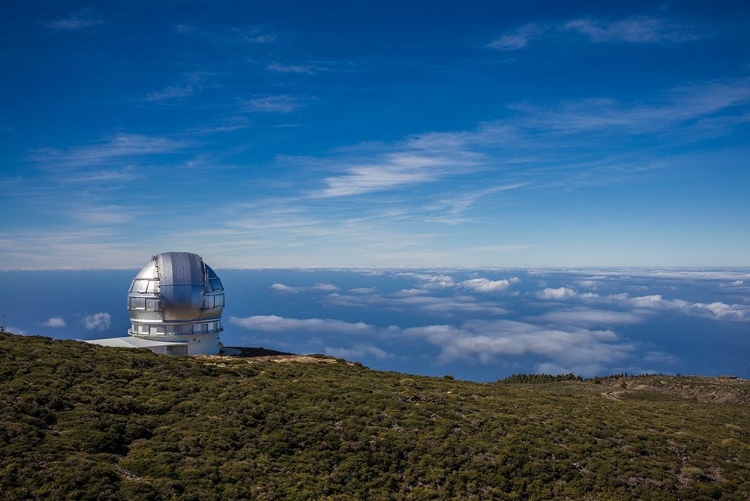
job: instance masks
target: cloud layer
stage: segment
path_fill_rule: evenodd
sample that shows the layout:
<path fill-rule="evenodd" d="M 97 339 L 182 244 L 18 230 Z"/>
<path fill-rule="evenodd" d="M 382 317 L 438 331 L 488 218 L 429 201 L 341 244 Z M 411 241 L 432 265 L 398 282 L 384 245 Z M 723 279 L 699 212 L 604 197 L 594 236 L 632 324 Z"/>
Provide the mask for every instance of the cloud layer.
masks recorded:
<path fill-rule="evenodd" d="M 381 328 L 360 322 L 353 323 L 329 319 L 298 319 L 273 316 L 255 316 L 246 318 L 231 317 L 229 322 L 252 331 L 281 334 L 318 333 L 349 336 L 355 342 L 351 348 L 325 347 L 325 353 L 335 356 L 357 359 L 372 357 L 378 360 L 392 358 L 393 354 L 371 343 L 389 343 L 396 339 L 408 339 L 427 343 L 439 349 L 438 361 L 443 364 L 465 361 L 486 364 L 497 363 L 500 358 L 530 356 L 540 358 L 537 367 L 557 367 L 556 372 L 572 372 L 588 376 L 598 374 L 613 364 L 627 359 L 636 348 L 632 343 L 624 342 L 611 330 L 592 330 L 574 327 L 554 328 L 523 322 L 506 320 L 484 321 L 469 321 L 456 326 L 440 324 L 408 328 L 390 326 Z"/>
<path fill-rule="evenodd" d="M 660 294 L 641 296 L 631 296 L 627 293 L 604 295 L 588 292 L 582 294 L 573 289 L 565 287 L 558 288 L 546 288 L 536 293 L 537 298 L 551 300 L 569 300 L 573 299 L 592 304 L 610 305 L 619 308 L 653 310 L 667 310 L 676 311 L 691 316 L 695 316 L 719 320 L 740 321 L 750 321 L 750 306 L 742 304 L 729 304 L 719 301 L 708 303 L 686 301 L 682 299 L 666 299 Z"/>
<path fill-rule="evenodd" d="M 616 289 L 641 290 L 660 288 L 689 294 L 694 287 L 728 290 L 728 294 L 742 293 L 745 282 L 735 270 L 712 273 L 634 269 L 622 270 L 597 269 L 593 270 L 541 270 L 481 273 L 464 270 L 435 270 L 362 272 L 361 277 L 376 277 L 379 284 L 410 282 L 410 288 L 356 287 L 343 291 L 326 281 L 293 287 L 274 283 L 271 290 L 294 295 L 292 299 L 320 305 L 324 311 L 345 317 L 296 318 L 292 315 L 260 315 L 230 318 L 230 323 L 248 330 L 252 336 L 269 342 L 264 335 L 270 334 L 297 347 L 307 346 L 307 350 L 374 364 L 407 364 L 416 357 L 430 361 L 434 371 L 456 371 L 456 367 L 500 367 L 504 370 L 576 374 L 591 376 L 613 372 L 668 372 L 683 363 L 680 357 L 660 347 L 655 338 L 632 333 L 647 332 L 654 321 L 662 322 L 666 314 L 684 318 L 699 317 L 716 323 L 718 329 L 739 322 L 750 321 L 750 306 L 719 301 L 703 302 L 666 298 L 661 294 L 630 294 Z M 588 291 L 581 292 L 566 284 L 576 284 Z M 369 320 L 353 321 L 359 316 Z"/>

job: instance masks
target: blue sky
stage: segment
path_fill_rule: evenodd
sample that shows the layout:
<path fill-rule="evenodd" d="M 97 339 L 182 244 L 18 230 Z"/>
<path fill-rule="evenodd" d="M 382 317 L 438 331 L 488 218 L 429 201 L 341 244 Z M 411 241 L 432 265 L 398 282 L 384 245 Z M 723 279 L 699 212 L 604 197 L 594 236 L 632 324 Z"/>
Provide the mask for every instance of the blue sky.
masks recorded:
<path fill-rule="evenodd" d="M 0 8 L 1 187 L 0 262 L 2 268 L 138 268 L 157 252 L 181 250 L 200 253 L 216 268 L 266 267 L 717 266 L 750 265 L 750 7 L 744 2 L 163 2 L 29 2 L 4 2 Z"/>

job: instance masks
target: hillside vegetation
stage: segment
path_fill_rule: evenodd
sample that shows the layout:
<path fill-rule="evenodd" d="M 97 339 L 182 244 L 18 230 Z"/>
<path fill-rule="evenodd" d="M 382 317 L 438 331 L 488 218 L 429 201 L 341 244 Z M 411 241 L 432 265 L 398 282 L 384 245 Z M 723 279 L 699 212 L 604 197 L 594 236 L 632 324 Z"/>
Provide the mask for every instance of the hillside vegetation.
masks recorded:
<path fill-rule="evenodd" d="M 261 360 L 229 357 L 166 358 L 147 351 L 109 348 L 75 342 L 0 334 L 0 493 L 3 500 L 40 499 L 341 499 L 747 499 L 750 495 L 749 381 L 658 376 L 580 381 L 574 378 L 483 384 L 374 371 L 360 365 L 325 357 L 265 357 Z"/>

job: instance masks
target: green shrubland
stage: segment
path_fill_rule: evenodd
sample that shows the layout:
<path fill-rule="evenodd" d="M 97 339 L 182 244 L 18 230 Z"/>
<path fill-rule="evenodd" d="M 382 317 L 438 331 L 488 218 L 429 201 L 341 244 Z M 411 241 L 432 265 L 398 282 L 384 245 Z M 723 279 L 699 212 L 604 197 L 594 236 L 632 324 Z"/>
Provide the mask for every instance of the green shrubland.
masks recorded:
<path fill-rule="evenodd" d="M 2 499 L 183 499 L 187 500 L 260 499 L 747 499 L 750 494 L 750 411 L 748 381 L 663 376 L 602 378 L 588 382 L 574 376 L 536 378 L 520 375 L 488 384 L 376 371 L 338 359 L 315 357 L 276 360 L 220 357 L 161 357 L 147 351 L 109 348 L 75 342 L 0 334 L 0 491 Z"/>

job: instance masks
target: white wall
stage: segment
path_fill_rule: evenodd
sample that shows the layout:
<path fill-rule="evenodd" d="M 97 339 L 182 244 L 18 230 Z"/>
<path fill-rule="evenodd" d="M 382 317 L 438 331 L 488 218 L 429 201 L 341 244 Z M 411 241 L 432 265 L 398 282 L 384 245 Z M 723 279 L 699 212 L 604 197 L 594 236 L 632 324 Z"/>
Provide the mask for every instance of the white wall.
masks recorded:
<path fill-rule="evenodd" d="M 199 334 L 184 336 L 184 339 L 188 341 L 188 355 L 201 355 L 199 354 L 215 355 L 219 354 L 219 333 L 213 333 L 211 334 Z M 193 339 L 197 340 L 194 343 Z"/>
<path fill-rule="evenodd" d="M 203 354 L 210 355 L 214 355 L 219 354 L 219 333 L 210 333 L 206 334 L 193 334 L 174 336 L 135 336 L 144 339 L 159 341 L 180 342 L 188 342 L 188 355 L 199 355 Z M 150 349 L 156 353 L 167 354 L 166 347 L 155 347 Z"/>

